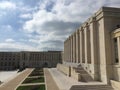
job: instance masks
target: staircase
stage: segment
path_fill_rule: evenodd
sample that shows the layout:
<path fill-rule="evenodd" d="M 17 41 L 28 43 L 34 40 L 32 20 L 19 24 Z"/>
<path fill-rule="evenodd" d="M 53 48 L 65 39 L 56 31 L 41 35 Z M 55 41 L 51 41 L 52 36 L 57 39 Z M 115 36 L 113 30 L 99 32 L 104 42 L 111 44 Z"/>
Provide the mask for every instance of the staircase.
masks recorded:
<path fill-rule="evenodd" d="M 107 85 L 75 85 L 71 87 L 70 90 L 114 90 L 111 86 Z"/>
<path fill-rule="evenodd" d="M 95 84 L 97 85 L 93 84 L 89 84 L 89 83 L 87 85 L 87 82 L 93 83 L 92 82 L 94 81 L 95 82 L 92 78 L 87 72 L 88 71 L 85 71 L 83 67 L 80 65 L 76 67 L 74 67 L 74 69 L 76 73 L 80 73 L 81 78 L 80 82 L 86 82 L 86 84 L 82 85 L 74 85 L 69 89 L 72 90 L 114 90 L 112 87 L 112 86 L 104 84 Z"/>
<path fill-rule="evenodd" d="M 74 67 L 76 73 L 80 73 L 81 77 L 81 81 L 86 82 L 93 81 L 92 77 L 85 71 L 83 67 L 79 65 L 78 67 Z"/>

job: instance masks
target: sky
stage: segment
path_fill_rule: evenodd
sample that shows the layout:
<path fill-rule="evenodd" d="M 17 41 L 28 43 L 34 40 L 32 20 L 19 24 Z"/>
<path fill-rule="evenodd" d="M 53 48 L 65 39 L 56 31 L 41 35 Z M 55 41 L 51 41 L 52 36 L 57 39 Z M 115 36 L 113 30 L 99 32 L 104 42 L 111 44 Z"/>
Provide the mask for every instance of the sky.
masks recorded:
<path fill-rule="evenodd" d="M 63 47 L 65 39 L 72 33 L 84 22 L 93 14 L 97 11 L 103 6 L 116 7 L 120 8 L 120 0 L 0 0 L 0 51 L 39 51 L 58 50 L 63 50 Z"/>

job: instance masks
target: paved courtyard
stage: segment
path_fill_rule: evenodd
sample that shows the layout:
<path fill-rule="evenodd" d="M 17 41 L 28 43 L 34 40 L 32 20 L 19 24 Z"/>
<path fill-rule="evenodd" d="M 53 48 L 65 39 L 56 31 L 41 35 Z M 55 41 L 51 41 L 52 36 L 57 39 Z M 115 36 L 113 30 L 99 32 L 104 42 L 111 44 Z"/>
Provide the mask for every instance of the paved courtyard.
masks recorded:
<path fill-rule="evenodd" d="M 27 76 L 31 73 L 33 69 L 27 69 L 25 70 L 20 74 L 16 77 L 8 82 L 0 86 L 0 90 L 15 90 L 16 88 L 26 77 Z"/>
<path fill-rule="evenodd" d="M 15 71 L 0 71 L 0 81 L 4 82 L 5 83 L 14 78 L 15 78 L 15 75 L 16 77 L 19 73 L 18 74 L 16 69 Z"/>

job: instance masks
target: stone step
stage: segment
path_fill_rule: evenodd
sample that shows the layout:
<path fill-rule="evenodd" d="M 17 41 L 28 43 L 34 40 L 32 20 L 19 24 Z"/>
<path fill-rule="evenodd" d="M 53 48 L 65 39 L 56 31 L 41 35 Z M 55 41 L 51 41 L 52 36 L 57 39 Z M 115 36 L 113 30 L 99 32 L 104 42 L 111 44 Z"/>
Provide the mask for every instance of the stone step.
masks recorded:
<path fill-rule="evenodd" d="M 74 68 L 77 73 L 81 73 L 80 74 L 82 78 L 81 81 L 86 82 L 93 81 L 92 77 L 81 67 L 79 68 Z"/>
<path fill-rule="evenodd" d="M 81 81 L 85 82 L 94 81 L 92 78 L 89 74 L 81 74 L 82 81 L 81 79 Z"/>
<path fill-rule="evenodd" d="M 81 67 L 77 68 L 79 67 L 73 69 L 79 70 L 83 70 L 85 69 Z"/>
<path fill-rule="evenodd" d="M 82 74 L 86 74 L 88 73 L 84 70 L 74 70 L 78 73 Z"/>
<path fill-rule="evenodd" d="M 76 85 L 72 86 L 70 90 L 114 90 L 111 86 L 107 85 Z"/>

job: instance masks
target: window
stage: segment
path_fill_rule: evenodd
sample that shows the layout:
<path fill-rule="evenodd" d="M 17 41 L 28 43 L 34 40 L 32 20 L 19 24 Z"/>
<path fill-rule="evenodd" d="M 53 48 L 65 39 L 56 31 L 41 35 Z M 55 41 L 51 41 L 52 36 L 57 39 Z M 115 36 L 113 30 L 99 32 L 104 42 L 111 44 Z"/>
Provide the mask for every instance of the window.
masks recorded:
<path fill-rule="evenodd" d="M 3 66 L 3 62 L 1 62 L 1 66 Z"/>
<path fill-rule="evenodd" d="M 11 62 L 9 62 L 9 67 L 11 64 Z"/>
<path fill-rule="evenodd" d="M 15 64 L 15 62 L 12 62 L 13 67 Z"/>
<path fill-rule="evenodd" d="M 4 65 L 7 66 L 7 62 L 5 62 Z"/>
<path fill-rule="evenodd" d="M 116 29 L 120 28 L 120 25 L 115 26 L 118 28 Z"/>
<path fill-rule="evenodd" d="M 117 38 L 114 38 L 114 44 L 115 56 L 115 63 L 119 63 L 118 54 L 118 47 L 117 42 Z"/>

